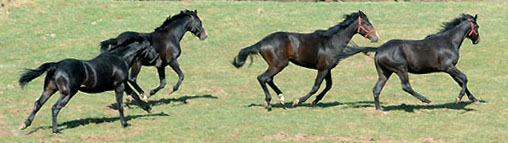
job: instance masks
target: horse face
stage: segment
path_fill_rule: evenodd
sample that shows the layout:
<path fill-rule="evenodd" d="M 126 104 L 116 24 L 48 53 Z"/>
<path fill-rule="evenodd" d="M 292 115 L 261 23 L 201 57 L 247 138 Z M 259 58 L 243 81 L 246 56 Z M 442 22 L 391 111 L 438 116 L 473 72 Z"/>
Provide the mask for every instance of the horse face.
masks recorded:
<path fill-rule="evenodd" d="M 196 16 L 198 15 L 194 16 L 193 15 L 193 19 L 190 25 L 190 32 L 194 34 L 196 36 L 201 40 L 205 40 L 208 36 L 207 37 L 207 33 L 203 27 L 202 24 L 201 20 Z"/>
<path fill-rule="evenodd" d="M 470 30 L 470 32 L 468 32 L 467 38 L 471 39 L 473 45 L 474 44 L 478 44 L 480 42 L 479 29 L 479 25 L 476 23 L 477 15 L 475 15 L 474 20 L 470 21 L 468 22 L 470 22 L 472 26 Z"/>
<path fill-rule="evenodd" d="M 361 35 L 368 39 L 372 42 L 377 42 L 378 40 L 378 34 L 375 29 L 371 22 L 370 21 L 364 13 L 360 11 L 359 14 L 359 20 L 358 18 L 359 23 L 357 32 Z"/>

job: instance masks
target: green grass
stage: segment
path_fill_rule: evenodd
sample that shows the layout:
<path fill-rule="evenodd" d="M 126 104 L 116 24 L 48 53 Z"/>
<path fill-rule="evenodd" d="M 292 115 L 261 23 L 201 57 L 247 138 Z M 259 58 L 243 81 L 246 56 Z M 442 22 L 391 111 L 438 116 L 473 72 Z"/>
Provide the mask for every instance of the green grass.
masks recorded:
<path fill-rule="evenodd" d="M 506 38 L 508 19 L 507 3 L 478 2 L 474 3 L 295 3 L 263 2 L 122 2 L 100 1 L 42 1 L 25 3 L 17 1 L 19 5 L 9 8 L 8 16 L 3 10 L 0 16 L 0 138 L 3 142 L 287 142 L 345 142 L 502 142 L 507 140 L 508 126 L 506 121 L 508 100 L 505 90 L 508 85 Z M 342 61 L 332 72 L 334 84 L 332 88 L 317 107 L 302 106 L 285 110 L 276 104 L 279 100 L 273 99 L 274 110 L 268 112 L 261 106 L 264 96 L 256 78 L 268 66 L 260 56 L 256 57 L 252 66 L 236 69 L 229 63 L 241 48 L 251 45 L 270 33 L 277 31 L 310 32 L 319 29 L 325 29 L 342 21 L 342 16 L 360 9 L 366 13 L 380 35 L 379 43 L 372 43 L 360 36 L 355 36 L 353 40 L 361 46 L 378 46 L 391 39 L 420 39 L 439 30 L 442 22 L 450 21 L 461 13 L 479 14 L 481 43 L 473 46 L 470 40 L 465 40 L 460 50 L 461 58 L 458 67 L 468 76 L 470 89 L 477 98 L 486 101 L 481 104 L 454 104 L 454 100 L 460 89 L 447 74 L 410 75 L 413 88 L 434 102 L 435 106 L 424 106 L 415 98 L 402 91 L 397 76 L 392 76 L 381 94 L 382 105 L 388 111 L 386 115 L 375 112 L 371 90 L 377 78 L 372 58 L 360 54 Z M 56 102 L 57 96 L 50 99 L 37 115 L 31 127 L 23 131 L 15 129 L 26 119 L 33 107 L 33 103 L 42 93 L 43 76 L 34 80 L 22 91 L 16 83 L 23 68 L 35 68 L 44 62 L 57 61 L 67 58 L 90 59 L 99 54 L 98 43 L 127 30 L 149 32 L 161 24 L 168 15 L 176 14 L 183 9 L 196 9 L 210 37 L 205 41 L 200 41 L 189 33 L 182 39 L 183 53 L 179 59 L 185 78 L 180 90 L 168 96 L 166 92 L 178 79 L 170 68 L 166 68 L 168 86 L 151 99 L 154 113 L 147 114 L 135 105 L 125 111 L 133 126 L 123 130 L 118 119 L 118 112 L 107 107 L 115 102 L 113 92 L 97 94 L 78 93 L 59 115 L 59 123 L 63 134 L 51 135 L 51 106 Z M 288 101 L 292 101 L 302 96 L 310 90 L 317 72 L 290 64 L 274 80 L 284 92 Z M 139 83 L 146 91 L 158 85 L 156 70 L 152 67 L 144 67 L 139 77 Z"/>

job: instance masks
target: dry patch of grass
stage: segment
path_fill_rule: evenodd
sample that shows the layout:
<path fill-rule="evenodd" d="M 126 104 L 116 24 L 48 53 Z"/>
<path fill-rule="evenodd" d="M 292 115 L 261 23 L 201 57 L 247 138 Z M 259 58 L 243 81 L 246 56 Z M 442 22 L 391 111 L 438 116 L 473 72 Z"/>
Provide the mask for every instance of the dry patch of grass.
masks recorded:
<path fill-rule="evenodd" d="M 265 136 L 264 138 L 265 140 L 284 141 L 284 142 L 291 141 L 313 142 L 329 141 L 338 142 L 377 142 L 382 143 L 386 142 L 399 143 L 418 142 L 425 143 L 444 143 L 445 141 L 437 139 L 431 138 L 422 138 L 414 140 L 398 140 L 386 137 L 375 138 L 373 137 L 359 136 L 347 137 L 337 136 L 331 135 L 326 137 L 324 136 L 309 135 L 301 133 L 293 134 L 289 134 L 284 132 L 280 132 L 271 136 Z"/>
<path fill-rule="evenodd" d="M 0 7 L 0 16 L 5 16 L 9 15 L 9 8 L 24 8 L 37 6 L 37 4 L 35 2 L 27 0 L 1 0 Z"/>

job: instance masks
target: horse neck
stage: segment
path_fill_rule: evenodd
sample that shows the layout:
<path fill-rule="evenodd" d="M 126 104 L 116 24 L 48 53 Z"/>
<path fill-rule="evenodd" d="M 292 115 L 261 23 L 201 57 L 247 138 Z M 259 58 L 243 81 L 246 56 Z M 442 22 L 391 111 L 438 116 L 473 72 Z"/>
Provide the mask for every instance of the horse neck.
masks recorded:
<path fill-rule="evenodd" d="M 466 37 L 468 30 L 469 27 L 470 29 L 470 26 L 465 24 L 459 24 L 459 25 L 452 29 L 445 32 L 444 32 L 442 36 L 447 37 L 450 41 L 454 47 L 456 49 L 460 49 L 460 47 L 462 43 Z"/>
<path fill-rule="evenodd" d="M 356 31 L 358 26 L 357 22 L 353 22 L 353 23 L 349 25 L 349 26 L 333 35 L 329 40 L 330 40 L 332 46 L 331 48 L 343 49 L 350 41 L 352 37 L 356 34 Z"/>
<path fill-rule="evenodd" d="M 190 20 L 190 19 L 186 17 L 182 20 L 176 21 L 172 23 L 167 26 L 168 27 L 165 32 L 165 34 L 172 35 L 169 37 L 174 37 L 176 41 L 181 41 L 181 40 L 187 31 L 189 31 L 188 24 L 189 26 Z"/>

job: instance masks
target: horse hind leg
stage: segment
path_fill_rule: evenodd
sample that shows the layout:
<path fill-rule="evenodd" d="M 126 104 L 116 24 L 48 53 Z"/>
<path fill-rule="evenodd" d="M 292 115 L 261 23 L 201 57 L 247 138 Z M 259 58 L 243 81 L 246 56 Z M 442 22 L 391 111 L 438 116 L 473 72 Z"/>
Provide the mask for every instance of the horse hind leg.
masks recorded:
<path fill-rule="evenodd" d="M 373 93 L 374 97 L 375 105 L 376 110 L 381 110 L 379 99 L 379 96 L 383 88 L 387 81 L 390 77 L 393 72 L 385 70 L 378 68 L 378 80 L 373 88 Z"/>
<path fill-rule="evenodd" d="M 36 101 L 35 101 L 33 110 L 29 116 L 26 120 L 18 129 L 23 130 L 30 126 L 32 123 L 36 114 L 51 96 L 58 90 L 56 86 L 53 81 L 47 81 L 47 84 L 45 84 L 45 87 L 40 98 Z"/>
<path fill-rule="evenodd" d="M 268 72 L 267 70 L 267 75 L 269 78 L 267 81 L 268 85 L 274 90 L 278 97 L 281 104 L 281 105 L 285 105 L 285 100 L 282 92 L 274 82 L 273 79 L 273 77 L 282 71 L 288 65 L 288 61 L 286 60 L 285 60 L 273 61 L 273 60 L 269 63 L 273 64 L 269 68 L 268 70 L 271 70 Z"/>
<path fill-rule="evenodd" d="M 284 67 L 283 66 L 279 67 L 276 67 L 270 66 L 265 72 L 257 77 L 258 80 L 265 94 L 265 100 L 264 107 L 269 110 L 271 110 L 271 104 L 270 106 L 271 96 L 267 88 L 266 83 L 268 83 L 275 91 L 278 95 L 281 95 L 281 103 L 285 102 L 284 101 L 283 98 L 282 93 L 278 87 L 273 83 L 273 76 L 280 72 Z"/>
<path fill-rule="evenodd" d="M 68 91 L 61 91 L 61 95 L 57 102 L 57 103 L 54 104 L 52 108 L 52 132 L 55 133 L 60 133 L 60 132 L 59 128 L 58 130 L 57 117 L 62 108 L 67 105 L 67 104 L 73 96 L 77 93 L 77 89 L 71 89 Z"/>
<path fill-rule="evenodd" d="M 123 96 L 123 92 L 124 92 L 127 85 L 126 86 L 123 82 L 122 84 L 115 88 L 115 95 L 117 103 L 119 108 L 118 109 L 120 116 L 121 123 L 123 127 L 126 127 L 130 126 L 125 119 L 124 114 L 123 102 L 122 98 Z"/>
<path fill-rule="evenodd" d="M 285 105 L 285 99 L 281 90 L 277 87 L 273 81 L 273 78 L 272 78 L 267 82 L 270 87 L 275 91 L 280 101 L 281 105 Z"/>
<path fill-rule="evenodd" d="M 402 89 L 406 92 L 410 94 L 418 99 L 423 102 L 429 104 L 431 104 L 431 101 L 426 98 L 412 89 L 409 81 L 408 74 L 409 73 L 402 71 L 398 71 L 400 72 L 396 72 L 400 79 L 402 85 Z"/>

